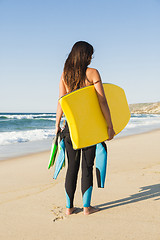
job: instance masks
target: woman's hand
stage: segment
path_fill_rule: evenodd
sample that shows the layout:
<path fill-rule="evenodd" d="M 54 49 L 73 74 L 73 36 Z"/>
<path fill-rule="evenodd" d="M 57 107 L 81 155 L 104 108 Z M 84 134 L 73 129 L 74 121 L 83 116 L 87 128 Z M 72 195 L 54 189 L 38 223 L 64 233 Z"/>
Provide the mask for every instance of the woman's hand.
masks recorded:
<path fill-rule="evenodd" d="M 61 132 L 61 130 L 60 126 L 56 126 L 55 133 L 56 134 L 59 132 Z"/>
<path fill-rule="evenodd" d="M 108 126 L 108 134 L 109 138 L 107 139 L 108 141 L 112 139 L 113 139 L 113 138 L 115 134 L 115 132 L 113 128 L 109 128 Z"/>

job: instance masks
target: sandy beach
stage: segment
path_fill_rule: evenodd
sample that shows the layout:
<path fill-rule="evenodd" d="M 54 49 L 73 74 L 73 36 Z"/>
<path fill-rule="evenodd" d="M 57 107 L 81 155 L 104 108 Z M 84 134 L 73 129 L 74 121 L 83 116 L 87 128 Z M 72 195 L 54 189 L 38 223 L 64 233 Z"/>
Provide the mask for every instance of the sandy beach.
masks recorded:
<path fill-rule="evenodd" d="M 160 240 L 160 145 L 159 147 L 160 129 L 152 132 L 115 139 L 107 143 L 108 149 L 108 163 L 107 178 L 104 189 L 98 189 L 94 170 L 94 183 L 92 199 L 92 205 L 101 208 L 99 212 L 88 216 L 84 216 L 82 210 L 82 198 L 80 188 L 80 184 L 81 170 L 79 173 L 78 183 L 75 198 L 75 206 L 79 208 L 76 213 L 70 216 L 65 216 L 65 195 L 64 184 L 66 168 L 61 171 L 57 180 L 52 180 L 54 169 L 47 170 L 50 152 L 48 151 L 15 158 L 6 160 L 0 162 L 0 239 L 4 240 L 42 240 L 77 239 L 118 240 L 131 239 Z"/>

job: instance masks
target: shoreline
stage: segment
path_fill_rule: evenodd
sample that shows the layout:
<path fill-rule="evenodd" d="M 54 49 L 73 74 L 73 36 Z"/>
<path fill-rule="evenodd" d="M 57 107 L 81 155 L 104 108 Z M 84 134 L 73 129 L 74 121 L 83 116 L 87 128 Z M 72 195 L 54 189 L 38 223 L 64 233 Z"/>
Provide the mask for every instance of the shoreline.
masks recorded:
<path fill-rule="evenodd" d="M 48 149 L 42 150 L 36 150 L 35 152 L 31 152 L 19 154 L 17 155 L 4 158 L 0 159 L 0 163 L 5 161 L 9 161 L 9 160 L 11 161 L 15 159 L 19 159 L 20 158 L 34 155 L 42 153 L 50 153 L 51 148 L 52 140 L 45 140 L 49 142 L 50 142 L 50 149 L 48 146 Z M 118 135 L 112 140 L 110 141 L 116 141 L 120 139 L 124 139 L 131 138 L 134 136 L 143 135 L 154 132 L 160 131 L 160 128 L 156 128 L 156 129 L 146 131 L 141 133 L 137 133 L 129 135 L 119 136 Z M 34 145 L 34 142 L 33 142 L 28 143 Z M 110 142 L 106 140 L 105 142 L 108 143 Z M 43 141 L 39 141 L 40 142 L 43 144 Z M 19 143 L 22 144 L 27 144 L 25 143 Z M 38 141 L 36 141 L 36 145 L 37 143 Z"/>
<path fill-rule="evenodd" d="M 51 114 L 46 114 L 48 113 L 43 114 L 39 113 L 38 114 L 28 113 L 29 114 L 23 113 L 24 114 L 17 113 L 17 115 L 8 113 L 8 117 L 3 115 L 1 119 L 0 146 L 0 161 L 6 160 L 12 158 L 45 151 L 49 151 L 51 147 L 55 129 L 54 127 L 55 121 L 55 113 Z M 124 129 L 120 133 L 115 136 L 115 139 L 131 136 L 158 129 L 160 128 L 160 115 L 156 117 L 152 114 L 148 114 L 148 116 L 142 114 L 138 115 L 132 114 L 130 120 Z M 17 124 L 20 128 L 18 129 L 16 128 Z"/>
<path fill-rule="evenodd" d="M 6 162 L 11 161 L 18 160 L 22 158 L 26 158 L 30 157 L 28 158 L 33 157 L 40 154 L 45 154 L 51 151 L 49 150 L 43 150 L 45 151 L 41 151 L 30 153 L 28 153 L 16 156 L 7 158 L 6 159 L 2 159 L 1 158 L 0 163 L 2 162 Z"/>
<path fill-rule="evenodd" d="M 10 147 L 10 145 L 0 146 L 1 149 L 3 146 L 3 151 L 1 151 L 3 155 L 5 155 L 4 157 L 0 157 L 0 162 L 2 161 L 6 161 L 13 158 L 16 158 L 29 155 L 35 154 L 41 152 L 45 152 L 50 150 L 53 138 L 49 139 L 43 140 L 29 142 L 12 144 Z M 6 152 L 9 150 L 8 156 L 7 157 Z M 11 156 L 11 155 L 13 151 L 13 156 Z M 5 152 L 4 150 L 5 148 Z"/>
<path fill-rule="evenodd" d="M 129 137 L 141 135 L 150 133 L 160 131 L 160 128 L 157 128 L 143 132 L 133 134 L 129 135 L 124 135 L 123 137 L 123 135 L 119 137 L 118 138 L 118 134 L 117 136 L 114 140 L 120 139 L 123 138 L 129 138 Z"/>

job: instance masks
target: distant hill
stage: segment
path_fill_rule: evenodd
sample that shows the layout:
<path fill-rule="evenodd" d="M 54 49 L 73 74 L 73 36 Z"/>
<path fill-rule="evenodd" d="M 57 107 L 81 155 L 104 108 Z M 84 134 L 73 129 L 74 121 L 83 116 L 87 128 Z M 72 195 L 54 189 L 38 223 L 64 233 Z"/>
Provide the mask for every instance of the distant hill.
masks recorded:
<path fill-rule="evenodd" d="M 131 113 L 149 114 L 160 114 L 160 102 L 156 102 L 152 103 L 146 103 L 130 104 L 129 106 Z"/>

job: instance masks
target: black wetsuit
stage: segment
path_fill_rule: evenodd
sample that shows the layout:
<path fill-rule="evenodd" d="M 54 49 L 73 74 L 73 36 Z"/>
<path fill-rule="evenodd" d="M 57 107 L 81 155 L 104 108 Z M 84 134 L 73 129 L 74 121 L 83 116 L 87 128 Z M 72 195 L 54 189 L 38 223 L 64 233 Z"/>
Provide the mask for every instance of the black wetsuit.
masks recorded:
<path fill-rule="evenodd" d="M 82 170 L 81 187 L 83 199 L 83 206 L 85 207 L 89 207 L 90 205 L 92 191 L 93 183 L 93 169 L 95 154 L 96 149 L 96 145 L 95 145 L 81 149 L 75 150 L 73 149 L 69 131 L 68 125 L 66 122 L 66 126 L 62 132 L 62 137 L 64 138 L 67 155 L 68 161 L 68 167 L 66 175 L 65 184 L 66 195 L 67 203 L 67 208 L 72 208 L 73 206 L 74 194 L 76 189 L 77 179 L 79 169 L 80 165 L 80 157 L 82 153 Z"/>

